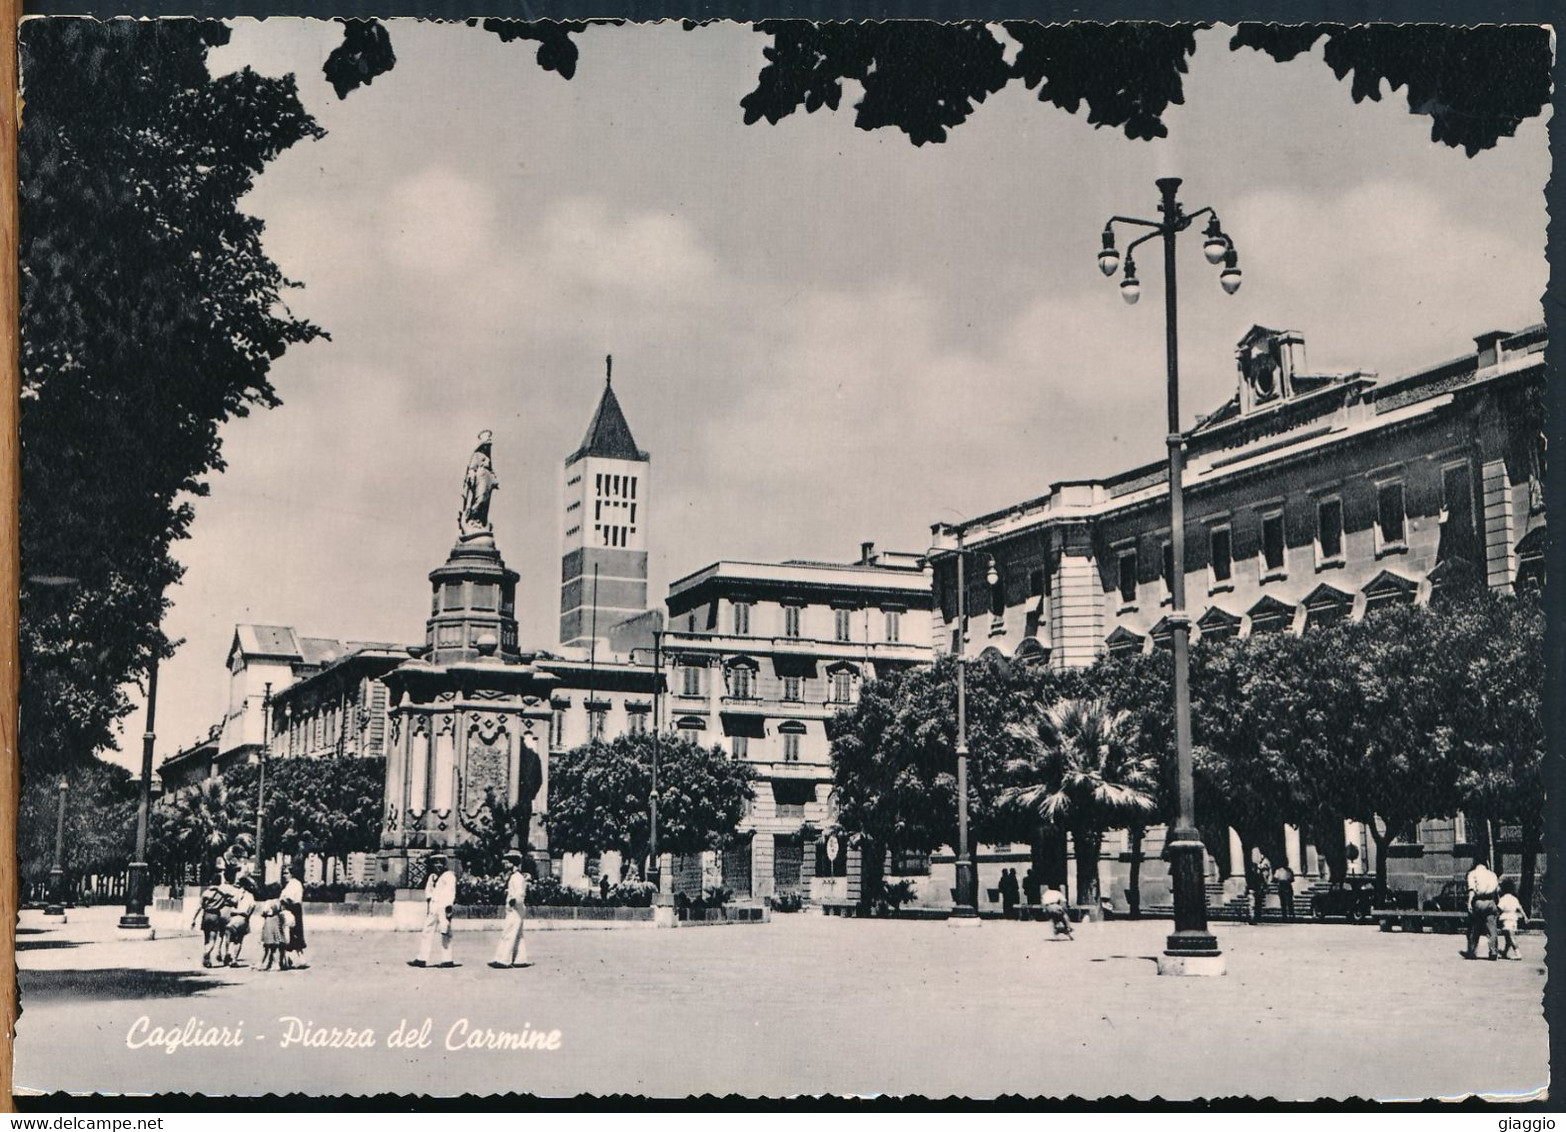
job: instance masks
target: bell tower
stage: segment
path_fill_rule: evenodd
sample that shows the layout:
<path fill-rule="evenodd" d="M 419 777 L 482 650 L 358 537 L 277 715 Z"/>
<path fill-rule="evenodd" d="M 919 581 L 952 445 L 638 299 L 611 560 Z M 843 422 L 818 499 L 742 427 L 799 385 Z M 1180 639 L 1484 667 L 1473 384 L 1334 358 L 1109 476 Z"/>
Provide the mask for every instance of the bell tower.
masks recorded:
<path fill-rule="evenodd" d="M 647 610 L 647 538 L 650 498 L 650 456 L 637 447 L 612 385 L 612 357 L 607 357 L 605 386 L 580 447 L 564 461 L 562 502 L 562 550 L 560 644 L 568 646 L 588 646 L 594 637 L 605 639 L 610 626 Z"/>

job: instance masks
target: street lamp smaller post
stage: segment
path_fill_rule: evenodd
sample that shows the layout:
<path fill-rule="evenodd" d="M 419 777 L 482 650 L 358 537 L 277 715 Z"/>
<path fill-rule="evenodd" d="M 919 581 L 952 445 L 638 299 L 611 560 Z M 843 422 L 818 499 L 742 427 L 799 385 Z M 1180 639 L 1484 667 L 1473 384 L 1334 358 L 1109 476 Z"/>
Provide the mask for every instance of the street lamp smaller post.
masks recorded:
<path fill-rule="evenodd" d="M 263 703 L 263 729 L 262 740 L 258 756 L 258 784 L 256 806 L 255 852 L 255 882 L 258 899 L 265 885 L 263 844 L 264 836 L 264 799 L 265 777 L 270 741 L 271 715 L 271 685 L 268 681 L 264 686 Z"/>
<path fill-rule="evenodd" d="M 957 670 L 957 732 L 956 737 L 958 842 L 954 864 L 954 903 L 951 920 L 978 923 L 976 870 L 969 833 L 968 792 L 968 758 L 966 704 L 966 664 L 965 645 L 967 632 L 965 582 L 965 560 L 968 552 L 963 545 L 964 531 L 959 527 L 956 532 L 956 562 L 957 628 L 955 651 Z M 999 578 L 991 558 L 985 580 L 993 586 Z M 933 570 L 927 565 L 927 570 L 933 578 Z"/>
<path fill-rule="evenodd" d="M 69 781 L 63 775 L 58 781 L 58 797 L 57 824 L 53 864 L 49 874 L 51 902 L 45 907 L 45 915 L 64 918 L 65 914 L 64 870 L 63 865 L 63 849 L 66 801 L 69 788 Z"/>
<path fill-rule="evenodd" d="M 151 927 L 146 910 L 151 901 L 151 878 L 148 860 L 148 839 L 151 780 L 155 741 L 155 721 L 159 659 L 156 647 L 149 662 L 146 723 L 144 728 L 135 855 L 129 866 L 126 881 L 126 906 L 117 926 L 123 930 L 144 931 Z"/>

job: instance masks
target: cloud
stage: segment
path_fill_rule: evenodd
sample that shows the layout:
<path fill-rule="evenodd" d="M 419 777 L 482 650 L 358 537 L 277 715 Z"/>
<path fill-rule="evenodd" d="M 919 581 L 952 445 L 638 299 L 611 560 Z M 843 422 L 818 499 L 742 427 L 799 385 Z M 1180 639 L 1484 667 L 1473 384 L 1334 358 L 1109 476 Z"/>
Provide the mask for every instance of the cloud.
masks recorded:
<path fill-rule="evenodd" d="M 486 188 L 445 168 L 432 166 L 392 186 L 386 194 L 386 210 L 381 223 L 382 244 L 386 257 L 394 266 L 444 281 L 463 276 L 483 263 L 492 250 L 495 236 L 495 204 Z"/>

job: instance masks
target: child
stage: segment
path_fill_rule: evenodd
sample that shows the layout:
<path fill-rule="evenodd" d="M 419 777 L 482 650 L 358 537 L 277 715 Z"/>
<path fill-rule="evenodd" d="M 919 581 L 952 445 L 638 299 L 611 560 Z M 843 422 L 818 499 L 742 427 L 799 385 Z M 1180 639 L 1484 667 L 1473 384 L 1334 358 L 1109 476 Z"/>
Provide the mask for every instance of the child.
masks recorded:
<path fill-rule="evenodd" d="M 262 970 L 271 970 L 275 960 L 280 960 L 279 967 L 286 970 L 287 962 L 282 950 L 286 936 L 281 923 L 282 910 L 278 898 L 278 886 L 268 886 L 266 893 L 267 899 L 256 908 L 262 919 L 261 941 L 263 948 Z"/>
<path fill-rule="evenodd" d="M 1501 882 L 1501 895 L 1497 904 L 1497 908 L 1502 944 L 1500 954 L 1501 958 L 1521 960 L 1522 956 L 1515 940 L 1515 935 L 1521 928 L 1525 918 L 1522 906 L 1515 893 L 1515 884 L 1508 878 Z"/>
<path fill-rule="evenodd" d="M 1065 894 L 1051 884 L 1043 893 L 1041 909 L 1045 918 L 1051 921 L 1055 935 L 1063 935 L 1068 939 L 1075 939 L 1069 917 Z"/>
<path fill-rule="evenodd" d="M 201 892 L 196 916 L 192 920 L 192 929 L 199 922 L 203 933 L 204 945 L 203 967 L 212 968 L 214 952 L 224 941 L 227 919 L 224 908 L 229 899 L 220 883 L 216 879 Z"/>
<path fill-rule="evenodd" d="M 278 952 L 280 970 L 290 970 L 294 965 L 291 949 L 291 942 L 294 937 L 294 930 L 296 922 L 296 916 L 292 906 L 279 901 L 279 921 L 282 938 L 282 942 Z"/>

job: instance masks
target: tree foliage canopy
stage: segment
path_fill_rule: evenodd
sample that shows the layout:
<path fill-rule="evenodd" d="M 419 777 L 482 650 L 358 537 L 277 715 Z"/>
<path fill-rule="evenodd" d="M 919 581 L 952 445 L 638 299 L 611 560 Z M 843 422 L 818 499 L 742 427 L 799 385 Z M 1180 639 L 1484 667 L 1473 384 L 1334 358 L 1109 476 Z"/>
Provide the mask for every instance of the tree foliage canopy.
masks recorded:
<path fill-rule="evenodd" d="M 1135 140 L 1168 136 L 1165 111 L 1184 102 L 1183 79 L 1205 23 L 1085 23 L 885 21 L 857 22 L 761 21 L 754 28 L 771 39 L 754 89 L 739 99 L 745 122 L 778 122 L 795 111 L 839 110 L 846 80 L 856 82 L 864 93 L 854 107 L 859 129 L 897 128 L 915 145 L 942 142 L 988 98 L 1016 79 L 1043 101 L 1075 115 L 1085 107 L 1089 125 L 1119 129 Z M 1519 25 L 1372 24 L 1368 25 L 1240 23 L 1229 41 L 1230 50 L 1256 49 L 1283 63 L 1325 41 L 1322 57 L 1339 80 L 1349 79 L 1353 101 L 1380 100 L 1383 87 L 1406 90 L 1409 112 L 1432 118 L 1431 140 L 1475 154 L 1514 134 L 1522 120 L 1538 115 L 1550 97 L 1551 40 L 1547 27 Z M 339 97 L 390 69 L 396 59 L 383 28 L 372 21 L 348 21 L 344 41 L 324 67 Z M 577 67 L 578 51 L 571 37 L 591 23 L 486 19 L 482 27 L 506 40 L 538 41 L 537 63 L 569 80 Z M 1017 45 L 1010 61 L 999 29 Z"/>
<path fill-rule="evenodd" d="M 153 657 L 172 654 L 158 627 L 180 569 L 169 548 L 187 533 L 207 474 L 223 469 L 218 431 L 224 421 L 278 401 L 266 375 L 287 347 L 320 336 L 320 329 L 289 314 L 281 300 L 288 283 L 261 249 L 262 223 L 237 207 L 258 173 L 285 148 L 322 133 L 297 100 L 293 77 L 265 78 L 247 70 L 213 79 L 206 66 L 207 51 L 229 39 L 222 24 L 192 20 L 118 21 L 30 20 L 19 30 L 26 114 L 19 141 L 22 491 L 20 529 L 23 582 L 20 623 L 22 756 L 30 772 L 80 764 L 113 742 L 113 724 L 131 707 L 121 688 L 144 675 Z"/>
<path fill-rule="evenodd" d="M 610 742 L 586 744 L 554 757 L 550 767 L 549 829 L 552 848 L 591 853 L 617 851 L 639 861 L 649 853 L 653 736 L 645 734 L 619 736 Z M 720 746 L 703 747 L 689 740 L 666 735 L 658 743 L 658 845 L 660 852 L 688 854 L 721 847 L 731 839 L 753 794 L 753 770 L 746 762 L 730 759 Z"/>

